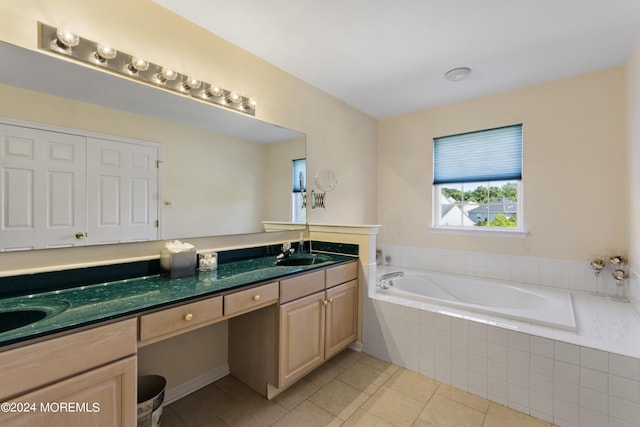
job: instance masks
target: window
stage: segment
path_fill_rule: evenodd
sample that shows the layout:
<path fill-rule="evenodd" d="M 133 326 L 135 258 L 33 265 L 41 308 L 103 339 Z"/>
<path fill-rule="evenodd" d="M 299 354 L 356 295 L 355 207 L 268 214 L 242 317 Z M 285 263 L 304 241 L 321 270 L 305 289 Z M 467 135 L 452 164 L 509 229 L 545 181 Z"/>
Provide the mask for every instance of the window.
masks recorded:
<path fill-rule="evenodd" d="M 522 214 L 521 210 L 522 186 L 522 124 L 443 137 L 434 138 L 434 228 L 447 229 L 501 230 L 522 231 Z"/>
<path fill-rule="evenodd" d="M 292 222 L 306 222 L 306 159 L 296 159 L 292 161 L 292 197 L 291 212 Z"/>

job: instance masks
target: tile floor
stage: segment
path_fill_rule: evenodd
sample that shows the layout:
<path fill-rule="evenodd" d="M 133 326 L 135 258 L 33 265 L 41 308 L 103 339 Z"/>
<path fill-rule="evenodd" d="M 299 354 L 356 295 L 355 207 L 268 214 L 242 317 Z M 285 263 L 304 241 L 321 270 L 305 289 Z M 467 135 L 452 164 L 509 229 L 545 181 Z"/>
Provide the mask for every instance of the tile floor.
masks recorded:
<path fill-rule="evenodd" d="M 351 426 L 375 427 L 380 426 L 415 427 L 552 427 L 550 424 L 376 358 L 350 350 L 345 350 L 271 401 L 267 400 L 231 376 L 227 376 L 208 386 L 163 408 L 161 427 L 248 426 L 246 427 L 274 426 L 278 427 Z"/>

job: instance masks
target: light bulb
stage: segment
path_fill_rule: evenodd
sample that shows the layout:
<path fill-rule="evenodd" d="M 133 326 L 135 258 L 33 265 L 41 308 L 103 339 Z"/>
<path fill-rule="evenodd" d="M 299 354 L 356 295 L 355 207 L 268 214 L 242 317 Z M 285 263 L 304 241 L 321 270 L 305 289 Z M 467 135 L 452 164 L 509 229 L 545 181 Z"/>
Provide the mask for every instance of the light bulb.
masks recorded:
<path fill-rule="evenodd" d="M 237 104 L 241 102 L 242 100 L 242 96 L 236 92 L 231 92 L 226 98 L 226 100 L 227 102 Z"/>
<path fill-rule="evenodd" d="M 224 91 L 221 87 L 217 86 L 210 85 L 206 90 L 206 94 L 210 97 L 219 97 L 223 95 L 224 95 Z"/>
<path fill-rule="evenodd" d="M 65 29 L 57 29 L 56 34 L 57 38 L 56 42 L 59 47 L 63 49 L 67 49 L 78 45 L 80 40 L 79 36 Z"/>
<path fill-rule="evenodd" d="M 115 58 L 117 54 L 117 51 L 111 47 L 107 45 L 103 44 L 98 44 L 97 47 L 96 53 L 95 55 L 97 60 L 101 62 Z"/>
<path fill-rule="evenodd" d="M 177 73 L 174 71 L 170 69 L 164 68 L 162 68 L 161 72 L 157 74 L 156 78 L 162 83 L 175 80 L 177 77 Z"/>
<path fill-rule="evenodd" d="M 243 108 L 248 109 L 255 109 L 257 104 L 257 102 L 252 97 L 244 102 L 243 103 Z"/>
<path fill-rule="evenodd" d="M 132 57 L 132 59 L 128 66 L 129 70 L 133 73 L 136 73 L 140 71 L 146 71 L 149 67 L 149 62 L 141 58 L 136 57 Z"/>
<path fill-rule="evenodd" d="M 189 77 L 183 82 L 183 86 L 185 90 L 198 89 L 201 85 L 201 81 L 191 77 Z"/>

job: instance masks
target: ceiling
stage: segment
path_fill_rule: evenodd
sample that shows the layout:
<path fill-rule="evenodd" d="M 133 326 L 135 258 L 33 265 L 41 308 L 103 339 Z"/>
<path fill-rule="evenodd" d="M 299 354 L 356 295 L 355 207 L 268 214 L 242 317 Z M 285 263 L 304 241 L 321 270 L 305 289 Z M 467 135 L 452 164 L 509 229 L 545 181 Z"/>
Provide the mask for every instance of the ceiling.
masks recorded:
<path fill-rule="evenodd" d="M 624 64 L 640 34 L 640 0 L 321 0 L 152 0 L 164 7 L 354 107 L 376 118 L 388 117 Z M 473 73 L 464 81 L 452 82 L 444 79 L 445 72 L 456 67 L 471 67 Z"/>

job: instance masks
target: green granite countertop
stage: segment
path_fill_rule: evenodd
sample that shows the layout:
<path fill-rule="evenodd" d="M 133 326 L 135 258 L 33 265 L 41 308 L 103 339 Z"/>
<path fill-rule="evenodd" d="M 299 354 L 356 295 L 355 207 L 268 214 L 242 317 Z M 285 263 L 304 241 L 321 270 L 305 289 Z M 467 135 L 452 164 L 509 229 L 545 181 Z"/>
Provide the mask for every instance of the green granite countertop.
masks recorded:
<path fill-rule="evenodd" d="M 338 255 L 318 254 L 315 263 L 311 265 L 289 266 L 275 266 L 275 257 L 263 257 L 221 264 L 215 272 L 197 272 L 193 278 L 169 279 L 156 275 L 78 287 L 23 296 L 0 299 L 0 313 L 22 309 L 41 309 L 48 312 L 48 316 L 41 320 L 19 328 L 0 333 L 0 346 L 11 344 L 54 333 L 133 314 L 168 305 L 259 283 L 352 260 L 353 257 Z"/>

